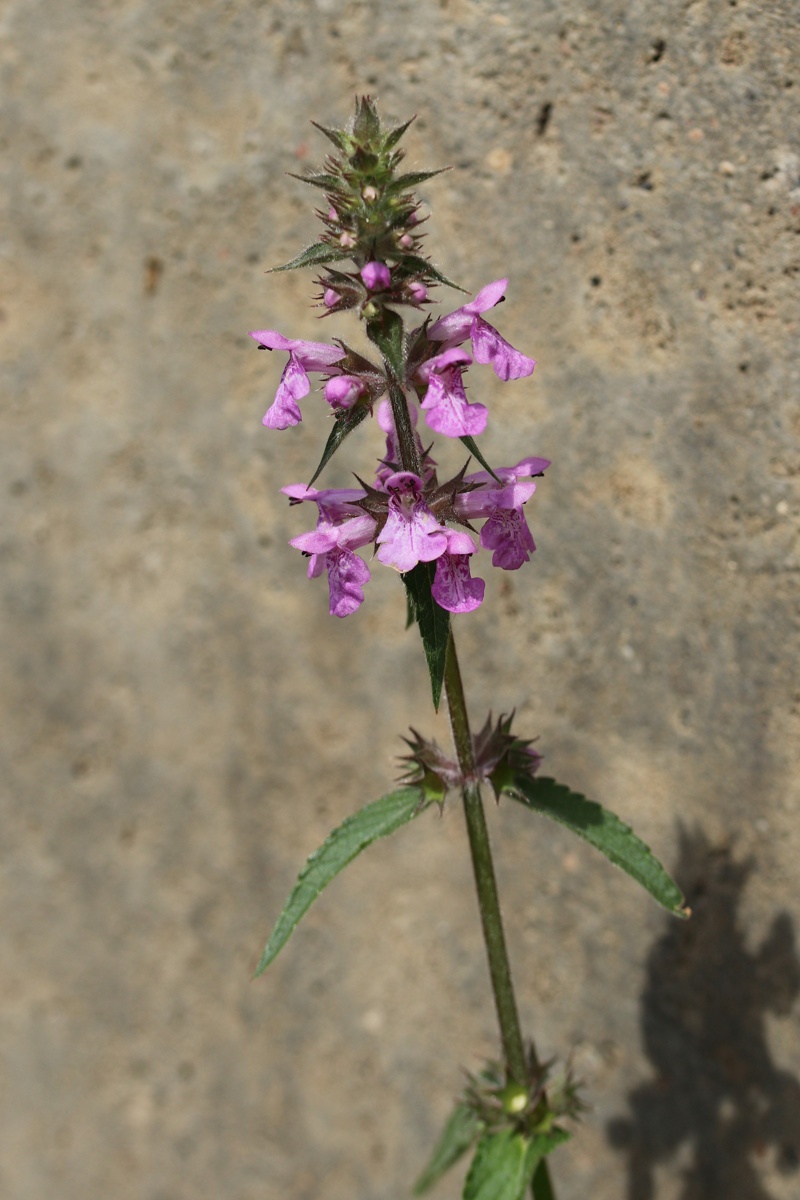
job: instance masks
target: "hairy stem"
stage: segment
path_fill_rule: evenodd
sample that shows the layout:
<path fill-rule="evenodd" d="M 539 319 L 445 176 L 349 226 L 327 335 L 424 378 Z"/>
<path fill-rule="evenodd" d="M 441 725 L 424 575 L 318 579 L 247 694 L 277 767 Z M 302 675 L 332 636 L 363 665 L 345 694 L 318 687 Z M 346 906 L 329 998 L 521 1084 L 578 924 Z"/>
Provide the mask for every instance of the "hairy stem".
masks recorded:
<path fill-rule="evenodd" d="M 413 427 L 409 412 L 408 403 L 402 388 L 392 381 L 389 388 L 389 393 L 393 416 L 399 444 L 402 464 L 403 469 L 420 476 L 422 469 Z"/>
<path fill-rule="evenodd" d="M 463 801 L 481 918 L 507 1073 L 519 1085 L 528 1086 L 528 1071 L 502 922 L 490 843 L 480 791 L 476 782 L 468 782 L 463 788 Z M 473 747 L 460 671 L 452 631 L 448 643 L 445 671 L 445 686 L 452 730 L 461 772 L 468 777 L 474 773 Z"/>

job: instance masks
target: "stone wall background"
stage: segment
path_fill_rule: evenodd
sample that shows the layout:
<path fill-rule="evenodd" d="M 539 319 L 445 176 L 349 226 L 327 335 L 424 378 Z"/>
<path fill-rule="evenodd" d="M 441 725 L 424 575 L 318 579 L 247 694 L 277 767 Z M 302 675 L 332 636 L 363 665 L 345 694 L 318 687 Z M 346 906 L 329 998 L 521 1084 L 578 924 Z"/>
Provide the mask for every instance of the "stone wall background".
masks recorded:
<path fill-rule="evenodd" d="M 555 460 L 530 509 L 539 549 L 530 568 L 491 582 L 484 609 L 457 622 L 473 712 L 517 708 L 519 728 L 539 735 L 548 770 L 626 817 L 688 887 L 696 918 L 679 926 L 589 850 L 508 805 L 490 817 L 523 1016 L 545 1055 L 573 1053 L 592 1105 L 578 1138 L 553 1160 L 560 1200 L 753 1199 L 796 1196 L 800 1158 L 800 978 L 794 925 L 798 894 L 798 614 L 800 431 L 797 358 L 800 185 L 797 108 L 800 25 L 794 0 L 410 2 L 103 0 L 7 0 L 0 25 L 4 164 L 2 479 L 3 919 L 0 1194 L 8 1200 L 158 1200 L 404 1196 L 468 1067 L 497 1047 L 459 809 L 423 819 L 368 854 L 329 890 L 263 981 L 249 979 L 263 941 L 303 859 L 345 815 L 387 789 L 400 734 L 410 723 L 434 732 L 418 640 L 404 630 L 401 588 L 377 571 L 359 616 L 337 623 L 286 540 L 300 529 L 276 489 L 307 474 L 327 430 L 322 413 L 281 435 L 259 426 L 281 369 L 245 336 L 254 327 L 319 338 L 307 274 L 263 276 L 314 236 L 313 193 L 283 176 L 321 158 L 325 146 L 307 122 L 346 119 L 356 92 L 371 91 L 389 119 L 420 114 L 406 141 L 411 165 L 456 167 L 427 186 L 435 260 L 471 290 L 509 273 L 501 331 L 540 362 L 533 379 L 502 387 L 480 376 L 493 416 L 484 449 L 496 463 L 534 452 Z M 380 445 L 372 429 L 337 459 L 327 479 L 341 482 Z M 435 1194 L 458 1195 L 455 1175 Z"/>

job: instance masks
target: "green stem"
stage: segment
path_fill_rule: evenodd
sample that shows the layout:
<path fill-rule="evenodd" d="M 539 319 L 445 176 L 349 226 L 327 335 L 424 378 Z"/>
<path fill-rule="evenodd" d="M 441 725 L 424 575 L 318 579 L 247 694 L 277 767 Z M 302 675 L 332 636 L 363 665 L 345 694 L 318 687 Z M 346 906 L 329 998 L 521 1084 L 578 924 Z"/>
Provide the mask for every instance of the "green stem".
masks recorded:
<path fill-rule="evenodd" d="M 490 843 L 480 791 L 477 782 L 467 782 L 463 789 L 463 802 L 482 924 L 507 1073 L 513 1081 L 525 1087 L 528 1083 L 528 1069 L 512 980 L 502 921 Z M 461 772 L 468 778 L 474 775 L 474 755 L 465 698 L 453 635 L 451 629 L 447 650 L 444 679 L 452 730 Z"/>
<path fill-rule="evenodd" d="M 404 470 L 409 471 L 421 477 L 422 469 L 413 426 L 409 414 L 408 403 L 402 388 L 398 384 L 391 382 L 389 388 L 389 393 L 393 416 L 399 444 L 401 457 L 401 463 Z"/>

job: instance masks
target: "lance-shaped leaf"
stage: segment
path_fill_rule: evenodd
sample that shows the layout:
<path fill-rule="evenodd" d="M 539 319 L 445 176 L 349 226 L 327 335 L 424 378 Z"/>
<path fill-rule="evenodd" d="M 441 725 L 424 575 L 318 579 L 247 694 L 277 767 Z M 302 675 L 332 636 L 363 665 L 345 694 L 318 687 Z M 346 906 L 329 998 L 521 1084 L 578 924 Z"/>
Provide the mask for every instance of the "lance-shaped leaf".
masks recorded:
<path fill-rule="evenodd" d="M 414 1195 L 420 1195 L 431 1188 L 445 1172 L 451 1168 L 474 1143 L 483 1131 L 484 1127 L 483 1123 L 471 1108 L 465 1104 L 457 1104 L 448 1120 L 426 1167 L 415 1183 L 413 1189 Z"/>
<path fill-rule="evenodd" d="M 540 1170 L 546 1155 L 572 1136 L 565 1130 L 555 1127 L 547 1133 L 528 1136 L 508 1129 L 484 1135 L 480 1141 L 463 1189 L 463 1200 L 522 1200 L 528 1187 L 535 1177 L 546 1181 L 549 1188 L 549 1172 Z M 541 1192 L 542 1198 L 549 1193 Z"/>
<path fill-rule="evenodd" d="M 311 124 L 334 144 L 339 150 L 344 151 L 348 149 L 350 144 L 350 139 L 345 130 L 336 129 L 324 126 L 312 119 Z"/>
<path fill-rule="evenodd" d="M 308 860 L 278 919 L 261 957 L 255 975 L 260 975 L 273 960 L 287 941 L 301 919 L 324 888 L 363 850 L 378 838 L 389 835 L 409 821 L 427 806 L 421 789 L 416 787 L 404 787 L 382 797 L 348 818 L 332 832 L 323 844 Z"/>
<path fill-rule="evenodd" d="M 276 273 L 296 269 L 307 266 L 316 266 L 331 262 L 338 261 L 348 257 L 348 252 L 342 248 L 332 246 L 322 242 L 316 242 L 302 251 L 301 253 L 288 263 L 281 266 L 270 268 L 267 273 Z"/>
<path fill-rule="evenodd" d="M 502 789 L 525 806 L 555 820 L 583 838 L 644 887 L 657 902 L 676 916 L 687 917 L 691 914 L 685 906 L 685 900 L 679 888 L 647 846 L 632 830 L 609 810 L 549 778 L 533 777 L 522 772 L 516 772 L 513 783 Z"/>
<path fill-rule="evenodd" d="M 463 1189 L 463 1200 L 522 1200 L 540 1157 L 535 1151 L 533 1139 L 508 1129 L 486 1134 L 480 1140 Z"/>
<path fill-rule="evenodd" d="M 397 176 L 391 183 L 386 192 L 393 193 L 399 192 L 413 188 L 433 177 L 452 169 L 450 166 L 431 170 L 412 172 Z"/>
<path fill-rule="evenodd" d="M 312 175 L 299 175 L 288 171 L 289 176 L 299 181 L 319 188 L 327 192 L 335 191 L 341 187 L 341 179 L 334 175 L 323 173 L 316 173 Z"/>
<path fill-rule="evenodd" d="M 465 446 L 487 472 L 502 486 L 502 482 L 490 466 L 481 452 L 474 438 L 469 435 L 464 435 L 459 438 Z"/>
<path fill-rule="evenodd" d="M 439 606 L 433 598 L 431 591 L 435 575 L 435 562 L 420 562 L 413 569 L 402 576 L 415 619 L 419 625 L 430 676 L 434 707 L 438 712 L 444 677 L 446 656 L 450 630 L 450 613 Z"/>
<path fill-rule="evenodd" d="M 400 260 L 405 271 L 409 273 L 413 272 L 427 277 L 461 292 L 468 294 L 466 290 L 447 277 L 426 259 L 418 255 L 410 254 L 404 254 Z"/>
<path fill-rule="evenodd" d="M 368 402 L 362 400 L 351 409 L 340 410 L 336 415 L 320 461 L 308 484 L 309 488 L 315 482 L 328 462 L 347 436 L 359 425 L 363 422 L 370 410 Z"/>
<path fill-rule="evenodd" d="M 409 118 L 406 122 L 394 127 L 385 134 L 384 141 L 384 145 L 385 149 L 392 149 L 400 140 L 405 132 L 416 118 L 416 115 Z"/>
<path fill-rule="evenodd" d="M 378 347 L 393 375 L 398 381 L 402 381 L 404 369 L 404 327 L 402 318 L 394 310 L 383 307 L 379 315 L 367 322 L 366 329 L 369 339 Z"/>

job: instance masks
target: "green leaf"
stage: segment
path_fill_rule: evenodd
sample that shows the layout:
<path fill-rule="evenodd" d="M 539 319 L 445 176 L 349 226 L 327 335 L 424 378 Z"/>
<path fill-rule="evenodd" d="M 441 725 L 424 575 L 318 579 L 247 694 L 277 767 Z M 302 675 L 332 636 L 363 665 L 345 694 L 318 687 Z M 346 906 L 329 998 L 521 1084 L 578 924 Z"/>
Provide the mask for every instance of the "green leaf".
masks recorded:
<path fill-rule="evenodd" d="M 384 141 L 384 148 L 387 150 L 392 149 L 400 140 L 405 132 L 416 118 L 416 116 L 412 116 L 409 120 L 399 125 L 394 127 L 385 134 Z"/>
<path fill-rule="evenodd" d="M 426 259 L 418 255 L 410 254 L 403 254 L 400 260 L 405 269 L 435 280 L 458 291 L 468 294 L 466 290 L 447 277 Z"/>
<path fill-rule="evenodd" d="M 390 186 L 387 190 L 391 193 L 410 189 L 440 174 L 453 169 L 450 166 L 426 171 L 412 172 L 397 176 L 392 182 Z"/>
<path fill-rule="evenodd" d="M 308 484 L 309 488 L 315 482 L 328 462 L 347 436 L 365 419 L 369 412 L 368 403 L 357 404 L 351 409 L 340 410 L 335 417 L 333 427 L 330 433 L 320 461 Z"/>
<path fill-rule="evenodd" d="M 480 1140 L 464 1186 L 463 1200 L 522 1200 L 541 1155 L 536 1150 L 537 1139 L 532 1139 L 511 1130 L 503 1130 L 499 1132 L 485 1134 Z"/>
<path fill-rule="evenodd" d="M 345 866 L 376 839 L 389 835 L 408 822 L 426 807 L 422 791 L 417 787 L 405 787 L 385 795 L 346 819 L 308 860 L 274 927 L 260 960 L 255 975 L 260 975 L 273 960 L 287 941 L 301 919 L 321 892 Z"/>
<path fill-rule="evenodd" d="M 533 1200 L 555 1200 L 555 1195 L 550 1178 L 549 1169 L 546 1159 L 542 1158 L 539 1162 L 533 1175 L 532 1186 Z"/>
<path fill-rule="evenodd" d="M 479 449 L 477 444 L 472 436 L 468 435 L 460 436 L 460 439 L 464 445 L 490 475 L 502 486 L 502 482 L 490 466 Z"/>
<path fill-rule="evenodd" d="M 353 139 L 358 142 L 364 141 L 369 144 L 379 136 L 381 131 L 381 125 L 376 105 L 369 96 L 363 96 L 356 100 L 356 113 L 353 128 Z"/>
<path fill-rule="evenodd" d="M 431 1188 L 446 1171 L 450 1169 L 472 1145 L 480 1135 L 484 1127 L 481 1121 L 471 1108 L 464 1104 L 457 1104 L 444 1127 L 436 1146 L 426 1167 L 412 1188 L 415 1195 L 420 1195 Z"/>
<path fill-rule="evenodd" d="M 647 846 L 615 815 L 598 804 L 549 778 L 533 778 L 523 772 L 517 772 L 513 786 L 506 789 L 511 796 L 527 807 L 559 822 L 587 841 L 645 888 L 658 903 L 677 916 L 687 917 L 691 914 L 685 907 L 685 900 L 680 890 Z"/>
<path fill-rule="evenodd" d="M 319 188 L 327 192 L 335 191 L 341 188 L 342 184 L 341 179 L 333 175 L 319 172 L 312 175 L 301 175 L 290 172 L 286 172 L 289 176 L 299 181 Z"/>
<path fill-rule="evenodd" d="M 311 119 L 311 124 L 326 137 L 341 151 L 345 151 L 349 148 L 350 140 L 346 131 L 327 127 Z"/>
<path fill-rule="evenodd" d="M 348 253 L 343 249 L 331 246 L 322 242 L 316 242 L 302 251 L 301 253 L 288 263 L 271 269 L 268 273 L 276 273 L 306 266 L 318 266 L 329 262 L 338 261 L 348 257 Z"/>
<path fill-rule="evenodd" d="M 384 307 L 378 316 L 368 321 L 366 326 L 367 336 L 380 350 L 393 375 L 398 381 L 402 381 L 404 370 L 404 328 L 402 318 L 394 311 Z"/>
<path fill-rule="evenodd" d="M 430 675 L 434 707 L 438 712 L 444 678 L 445 662 L 450 629 L 450 614 L 436 603 L 432 596 L 431 590 L 435 574 L 435 563 L 421 562 L 402 576 L 416 620 L 419 626 Z"/>

